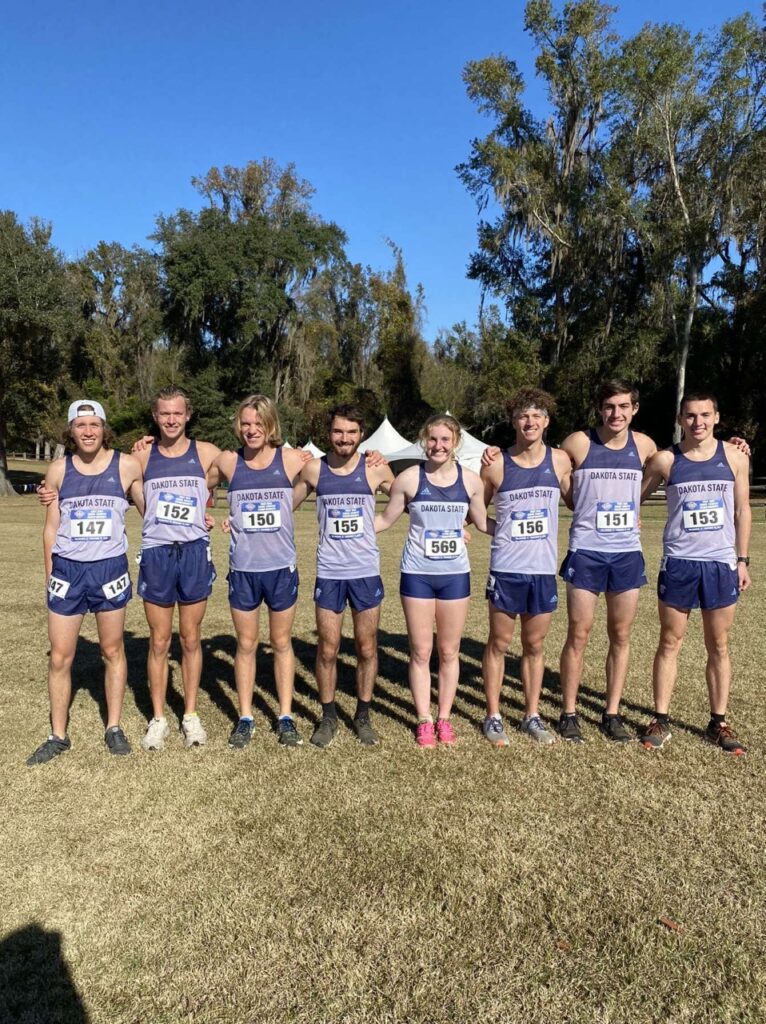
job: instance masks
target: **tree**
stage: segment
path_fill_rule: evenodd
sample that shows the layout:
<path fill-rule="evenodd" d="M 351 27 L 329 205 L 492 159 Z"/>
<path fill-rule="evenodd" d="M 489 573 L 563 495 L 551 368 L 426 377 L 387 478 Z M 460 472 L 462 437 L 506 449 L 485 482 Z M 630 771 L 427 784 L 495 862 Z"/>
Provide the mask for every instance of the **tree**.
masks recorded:
<path fill-rule="evenodd" d="M 25 227 L 11 211 L 0 212 L 0 496 L 14 493 L 7 475 L 7 440 L 9 433 L 34 440 L 38 436 L 41 419 L 50 417 L 58 411 L 60 383 L 65 372 L 68 343 L 73 323 L 73 303 L 62 258 L 51 244 L 51 226 L 35 218 Z"/>
<path fill-rule="evenodd" d="M 301 367 L 299 300 L 302 291 L 331 260 L 341 258 L 345 235 L 336 225 L 324 222 L 310 211 L 311 185 L 296 176 L 293 165 L 280 169 L 270 160 L 249 163 L 245 168 L 215 168 L 193 183 L 210 204 L 197 215 L 185 209 L 158 219 L 154 239 L 160 243 L 167 328 L 171 339 L 187 349 L 191 369 L 200 369 L 214 361 L 220 372 L 220 387 L 229 398 L 246 390 L 265 365 L 269 368 L 275 401 L 282 401 L 296 384 Z"/>

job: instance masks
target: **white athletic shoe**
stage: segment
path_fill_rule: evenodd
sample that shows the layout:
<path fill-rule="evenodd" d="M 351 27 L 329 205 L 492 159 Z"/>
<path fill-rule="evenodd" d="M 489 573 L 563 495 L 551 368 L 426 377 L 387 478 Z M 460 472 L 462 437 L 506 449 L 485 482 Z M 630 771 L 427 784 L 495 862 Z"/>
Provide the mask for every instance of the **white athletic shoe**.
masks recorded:
<path fill-rule="evenodd" d="M 152 718 L 149 723 L 145 734 L 141 742 L 142 749 L 148 752 L 162 750 L 170 730 L 165 716 Z"/>
<path fill-rule="evenodd" d="M 203 727 L 197 714 L 193 713 L 184 715 L 181 726 L 185 747 L 190 748 L 196 746 L 203 746 L 207 740 L 207 735 Z"/>

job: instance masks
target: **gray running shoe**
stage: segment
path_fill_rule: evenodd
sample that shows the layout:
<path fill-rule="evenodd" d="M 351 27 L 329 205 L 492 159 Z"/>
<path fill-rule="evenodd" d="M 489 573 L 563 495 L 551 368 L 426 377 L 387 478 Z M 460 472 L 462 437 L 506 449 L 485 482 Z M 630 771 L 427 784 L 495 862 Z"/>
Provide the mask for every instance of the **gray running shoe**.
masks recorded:
<path fill-rule="evenodd" d="M 236 749 L 242 749 L 250 743 L 254 730 L 254 723 L 252 719 L 240 718 L 230 734 L 228 742 L 229 746 Z"/>
<path fill-rule="evenodd" d="M 181 729 L 184 739 L 185 748 L 200 747 L 206 744 L 207 740 L 207 735 L 196 713 L 184 714 L 182 721 Z"/>
<path fill-rule="evenodd" d="M 68 737 L 61 738 L 51 733 L 47 738 L 26 760 L 26 764 L 29 766 L 46 763 L 57 756 L 70 750 L 71 746 L 71 742 Z"/>
<path fill-rule="evenodd" d="M 641 736 L 640 741 L 647 750 L 659 750 L 671 740 L 671 733 L 668 725 L 661 723 L 656 719 L 652 719 Z"/>
<path fill-rule="evenodd" d="M 276 726 L 276 730 L 279 744 L 288 747 L 296 747 L 302 745 L 303 741 L 298 732 L 294 720 L 291 716 L 285 716 L 278 719 Z"/>
<path fill-rule="evenodd" d="M 315 728 L 310 740 L 310 743 L 320 748 L 325 748 L 330 745 L 334 738 L 338 728 L 338 722 L 337 718 L 323 717 Z"/>
<path fill-rule="evenodd" d="M 539 715 L 534 715 L 523 718 L 520 724 L 520 731 L 537 743 L 544 745 L 549 745 L 556 742 L 553 733 L 546 729 L 544 724 Z"/>
<path fill-rule="evenodd" d="M 362 745 L 367 746 L 374 746 L 380 744 L 380 740 L 376 732 L 373 728 L 367 716 L 353 718 L 353 728 L 356 735 Z"/>
<path fill-rule="evenodd" d="M 496 716 L 487 716 L 482 724 L 482 733 L 486 740 L 494 746 L 499 747 L 507 747 L 510 743 L 509 738 L 504 729 L 502 719 Z"/>
<path fill-rule="evenodd" d="M 561 713 L 557 730 L 562 739 L 573 743 L 580 744 L 584 743 L 584 738 L 581 732 L 576 714 L 569 714 Z"/>
<path fill-rule="evenodd" d="M 629 743 L 633 741 L 633 737 L 625 727 L 623 719 L 619 714 L 609 715 L 604 713 L 600 725 L 600 730 L 604 736 L 613 741 L 619 743 Z"/>
<path fill-rule="evenodd" d="M 149 723 L 145 734 L 141 742 L 142 749 L 148 752 L 162 750 L 165 744 L 165 740 L 169 734 L 170 730 L 165 716 L 152 718 Z"/>
<path fill-rule="evenodd" d="M 104 740 L 107 748 L 110 754 L 121 756 L 129 755 L 132 751 L 130 744 L 122 728 L 119 725 L 108 728 L 105 733 Z"/>

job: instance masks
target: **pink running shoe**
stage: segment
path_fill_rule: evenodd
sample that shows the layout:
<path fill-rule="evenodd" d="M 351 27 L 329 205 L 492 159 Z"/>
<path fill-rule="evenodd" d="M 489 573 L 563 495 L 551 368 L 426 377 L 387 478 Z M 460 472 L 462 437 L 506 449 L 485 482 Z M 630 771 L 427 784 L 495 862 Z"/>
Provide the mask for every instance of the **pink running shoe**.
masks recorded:
<path fill-rule="evenodd" d="M 457 742 L 457 737 L 449 719 L 438 719 L 435 726 L 436 737 L 441 744 L 452 745 Z"/>
<path fill-rule="evenodd" d="M 436 746 L 436 738 L 433 723 L 429 721 L 419 722 L 416 728 L 416 742 L 419 747 L 428 748 L 432 748 Z"/>

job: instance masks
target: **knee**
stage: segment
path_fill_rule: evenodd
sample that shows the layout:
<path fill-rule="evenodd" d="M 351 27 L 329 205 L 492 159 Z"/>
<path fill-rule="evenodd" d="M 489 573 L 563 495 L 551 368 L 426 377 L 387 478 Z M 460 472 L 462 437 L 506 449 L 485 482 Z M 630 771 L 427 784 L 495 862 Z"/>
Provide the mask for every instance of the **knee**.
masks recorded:
<path fill-rule="evenodd" d="M 242 655 L 249 657 L 254 656 L 257 650 L 258 642 L 257 637 L 247 637 L 239 636 L 237 639 L 237 652 Z"/>
<path fill-rule="evenodd" d="M 335 663 L 339 654 L 340 646 L 339 642 L 324 640 L 320 639 L 317 646 L 317 661 L 325 665 L 330 665 Z"/>
<path fill-rule="evenodd" d="M 292 652 L 292 643 L 290 635 L 278 635 L 270 634 L 270 645 L 275 655 L 285 655 Z"/>
<path fill-rule="evenodd" d="M 50 668 L 55 671 L 66 671 L 70 670 L 74 659 L 74 651 L 59 649 L 52 645 L 50 652 Z"/>
<path fill-rule="evenodd" d="M 410 660 L 420 666 L 429 666 L 432 650 L 432 644 L 414 644 L 410 643 Z"/>
<path fill-rule="evenodd" d="M 660 638 L 659 649 L 660 653 L 668 655 L 677 655 L 680 650 L 683 643 L 683 636 L 677 634 L 669 631 L 663 631 Z"/>
<path fill-rule="evenodd" d="M 101 655 L 103 660 L 107 665 L 111 665 L 121 661 L 124 657 L 124 644 L 121 639 L 118 643 L 101 645 Z"/>
<path fill-rule="evenodd" d="M 356 648 L 357 656 L 360 661 L 371 661 L 377 656 L 377 641 L 373 638 L 366 638 L 356 641 Z"/>
<path fill-rule="evenodd" d="M 459 659 L 459 644 L 450 644 L 438 644 L 437 646 L 440 665 L 445 665 L 454 664 Z"/>
<path fill-rule="evenodd" d="M 167 657 L 170 647 L 171 638 L 169 633 L 162 633 L 152 632 L 150 639 L 150 650 L 152 655 L 157 658 Z"/>
<path fill-rule="evenodd" d="M 705 637 L 705 646 L 709 657 L 717 659 L 725 659 L 728 655 L 728 638 L 725 634 L 720 636 Z"/>
<path fill-rule="evenodd" d="M 544 643 L 542 638 L 526 638 L 522 637 L 522 652 L 524 656 L 532 658 L 537 658 L 542 656 L 544 652 Z"/>
<path fill-rule="evenodd" d="M 630 639 L 630 627 L 622 624 L 618 625 L 608 625 L 607 629 L 609 642 L 611 646 L 624 647 L 629 645 Z"/>
<path fill-rule="evenodd" d="M 201 641 L 200 629 L 193 629 L 180 632 L 179 638 L 183 656 L 189 656 L 194 654 L 200 649 Z"/>
<path fill-rule="evenodd" d="M 490 634 L 487 645 L 490 653 L 496 657 L 501 658 L 505 657 L 511 642 L 496 635 Z"/>
<path fill-rule="evenodd" d="M 570 623 L 567 636 L 567 645 L 577 653 L 583 653 L 587 645 L 590 633 L 590 626 L 579 623 Z"/>

